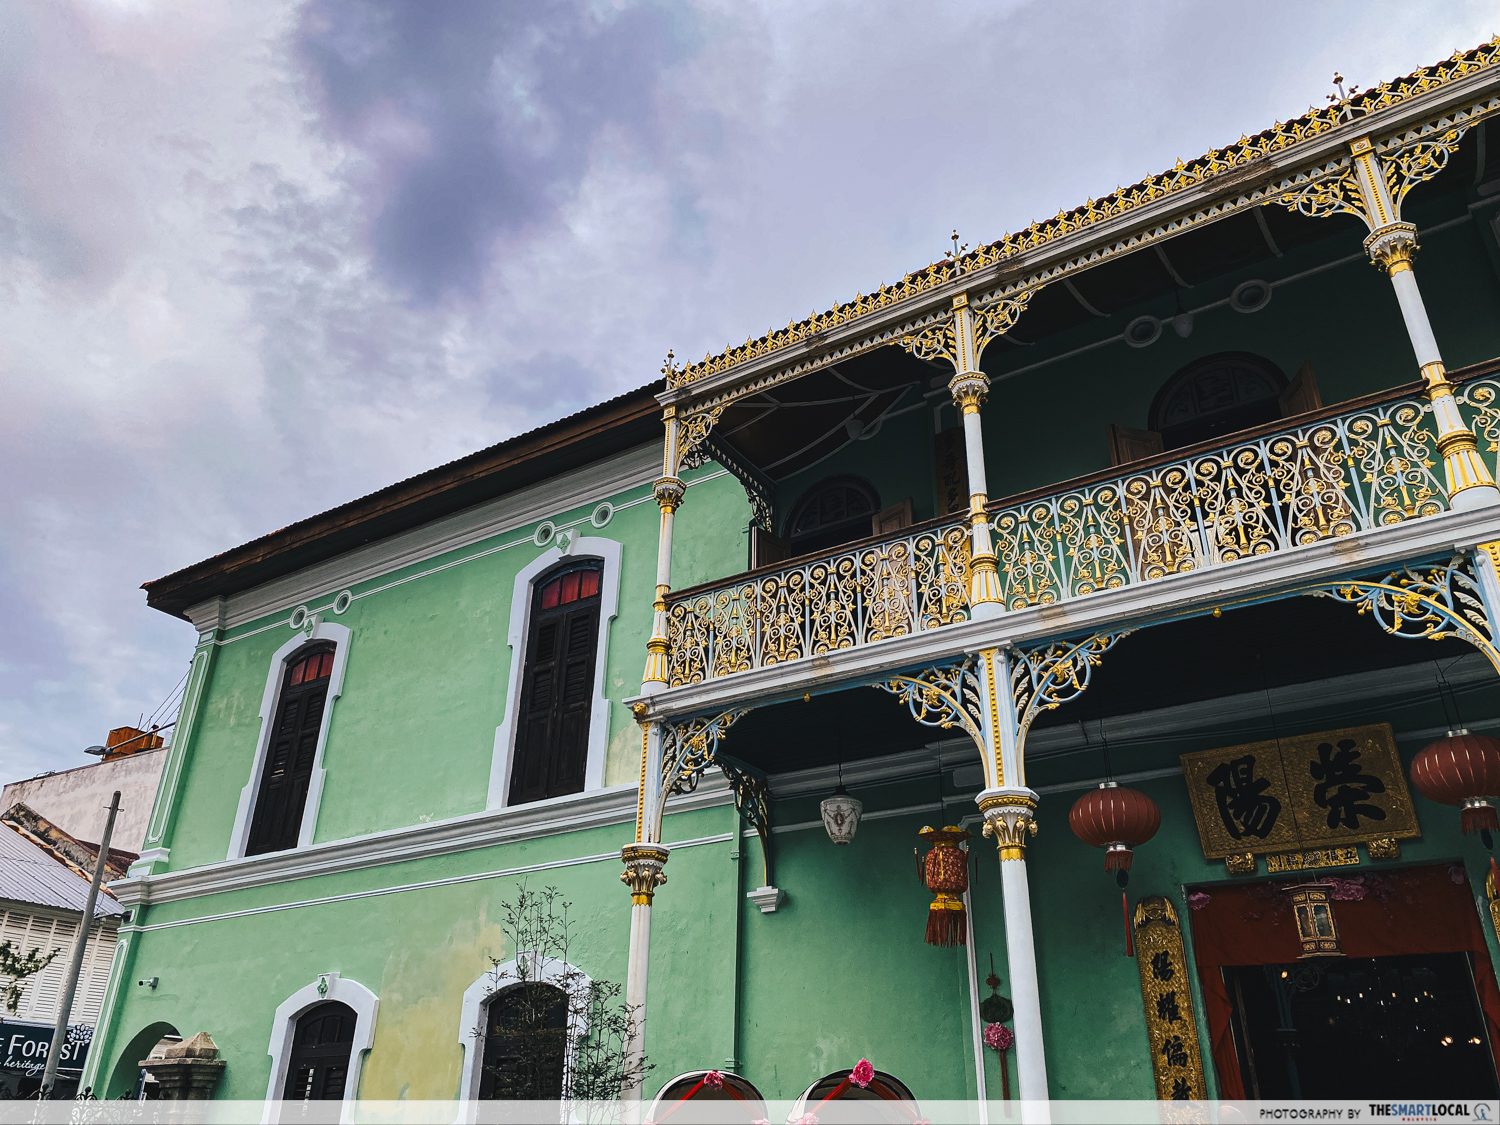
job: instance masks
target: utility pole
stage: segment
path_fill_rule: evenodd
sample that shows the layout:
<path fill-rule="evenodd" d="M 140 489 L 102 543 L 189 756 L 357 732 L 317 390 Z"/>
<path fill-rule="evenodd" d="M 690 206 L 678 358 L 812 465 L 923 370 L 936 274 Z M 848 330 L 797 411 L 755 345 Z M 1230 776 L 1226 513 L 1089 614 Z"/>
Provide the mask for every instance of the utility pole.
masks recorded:
<path fill-rule="evenodd" d="M 41 1087 L 42 1096 L 50 1100 L 63 1047 L 66 1041 L 73 1003 L 103 875 L 107 865 L 110 841 L 120 802 L 120 791 L 114 791 L 101 841 L 94 871 L 87 896 L 59 1006 L 54 1034 L 49 1050 Z"/>

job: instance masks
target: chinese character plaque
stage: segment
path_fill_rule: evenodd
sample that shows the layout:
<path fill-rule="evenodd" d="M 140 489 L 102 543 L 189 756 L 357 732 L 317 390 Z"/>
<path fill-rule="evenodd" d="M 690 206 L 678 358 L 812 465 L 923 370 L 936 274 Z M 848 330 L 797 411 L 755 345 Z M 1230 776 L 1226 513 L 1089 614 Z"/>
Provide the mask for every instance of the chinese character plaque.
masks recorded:
<path fill-rule="evenodd" d="M 1133 918 L 1138 965 L 1158 1100 L 1202 1100 L 1206 1098 L 1205 1080 L 1184 948 L 1177 915 L 1170 901 L 1161 895 L 1147 895 L 1139 901 Z"/>
<path fill-rule="evenodd" d="M 1244 872 L 1244 860 L 1265 853 L 1322 852 L 1317 864 L 1292 863 L 1290 867 L 1358 862 L 1354 844 L 1375 842 L 1384 855 L 1397 839 L 1421 835 L 1390 724 L 1375 724 L 1186 754 L 1180 757 L 1206 859 L 1230 861 L 1232 870 Z"/>

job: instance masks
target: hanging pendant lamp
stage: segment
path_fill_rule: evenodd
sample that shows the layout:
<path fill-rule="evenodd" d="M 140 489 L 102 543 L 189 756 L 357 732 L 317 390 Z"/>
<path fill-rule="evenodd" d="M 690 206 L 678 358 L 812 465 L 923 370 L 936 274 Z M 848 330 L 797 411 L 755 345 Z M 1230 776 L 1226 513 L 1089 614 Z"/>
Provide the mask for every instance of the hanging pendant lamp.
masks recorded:
<path fill-rule="evenodd" d="M 1461 829 L 1464 834 L 1479 834 L 1486 848 L 1492 847 L 1492 833 L 1500 829 L 1500 819 L 1490 799 L 1500 798 L 1500 739 L 1470 733 L 1460 727 L 1425 747 L 1413 760 L 1410 769 L 1411 781 L 1423 795 L 1436 802 L 1461 807 Z"/>
<path fill-rule="evenodd" d="M 821 816 L 826 832 L 835 845 L 848 845 L 855 835 L 862 813 L 863 806 L 861 801 L 848 793 L 842 782 L 840 754 L 838 781 L 834 794 L 823 800 L 820 805 Z"/>

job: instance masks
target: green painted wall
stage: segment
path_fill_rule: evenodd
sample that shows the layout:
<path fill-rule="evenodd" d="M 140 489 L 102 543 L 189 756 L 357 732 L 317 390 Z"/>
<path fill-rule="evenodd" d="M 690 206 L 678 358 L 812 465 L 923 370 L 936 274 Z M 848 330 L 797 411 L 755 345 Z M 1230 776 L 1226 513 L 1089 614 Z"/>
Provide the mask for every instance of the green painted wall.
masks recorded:
<path fill-rule="evenodd" d="M 510 665 L 507 628 L 516 574 L 543 551 L 530 541 L 535 523 L 350 586 L 356 598 L 343 615 L 324 615 L 352 632 L 342 696 L 332 710 L 325 753 L 326 782 L 314 840 L 334 840 L 476 812 L 485 807 L 496 727 L 503 720 Z M 224 860 L 241 788 L 248 777 L 260 730 L 259 710 L 273 653 L 294 634 L 284 624 L 289 605 L 275 615 L 231 629 L 205 693 L 179 790 L 170 868 L 174 870 Z M 609 631 L 606 696 L 613 699 L 606 784 L 633 782 L 639 763 L 637 727 L 620 701 L 638 693 L 649 629 L 658 525 L 657 505 L 649 501 L 620 509 L 602 531 L 583 523 L 581 532 L 622 542 L 619 612 Z M 681 586 L 743 568 L 749 507 L 739 483 L 725 473 L 689 489 L 673 568 Z M 561 526 L 588 517 L 592 504 L 548 517 Z M 611 498 L 618 506 L 650 495 L 646 486 Z M 713 475 L 709 468 L 689 476 L 690 480 Z"/>
<path fill-rule="evenodd" d="M 869 818 L 849 849 L 833 847 L 817 824 L 817 795 L 777 802 L 777 883 L 788 897 L 776 914 L 762 915 L 742 894 L 760 880 L 759 844 L 735 839 L 728 806 L 669 815 L 667 840 L 703 842 L 675 851 L 653 917 L 649 1092 L 676 1073 L 742 1059 L 741 1071 L 770 1098 L 794 1098 L 813 1080 L 866 1056 L 927 1099 L 974 1096 L 965 956 L 922 943 L 928 899 L 909 856 L 919 827 L 973 815 L 972 792 L 954 790 L 950 773 L 941 785 L 932 777 L 861 788 Z M 230 1064 L 220 1097 L 260 1098 L 266 1088 L 272 1015 L 279 1002 L 323 973 L 337 971 L 379 994 L 380 1014 L 361 1092 L 366 1098 L 453 1098 L 458 1088 L 461 993 L 496 959 L 510 957 L 497 922 L 518 877 L 475 875 L 557 863 L 526 877 L 532 886 L 556 885 L 575 906 L 574 962 L 591 976 L 623 982 L 629 909 L 616 858 L 632 827 L 626 823 L 147 907 L 116 971 L 117 999 L 96 1048 L 106 1078 L 148 1027 L 211 1031 Z M 339 622 L 353 631 L 344 689 L 329 725 L 319 843 L 481 811 L 512 658 L 506 638 L 515 575 L 540 553 L 529 540 L 534 524 L 367 580 Z M 1292 372 L 1311 361 L 1328 403 L 1414 379 L 1415 371 L 1387 279 L 1360 261 L 1282 287 L 1262 313 L 1204 312 L 1186 342 L 1168 333 L 1146 350 L 1113 344 L 996 385 L 983 416 L 995 496 L 1056 482 L 1107 465 L 1106 423 L 1140 426 L 1156 389 L 1185 362 L 1219 350 L 1255 350 Z M 1065 827 L 1075 790 L 1047 795 L 1029 862 L 1051 1088 L 1057 1098 L 1152 1096 L 1136 965 L 1123 955 L 1119 896 L 1100 859 Z M 283 609 L 234 629 L 217 649 L 175 797 L 170 869 L 221 862 L 259 734 L 259 708 L 272 653 L 289 638 Z M 606 692 L 612 707 L 606 783 L 632 785 L 639 769 L 639 733 L 621 701 L 637 693 L 649 623 L 658 517 L 644 484 L 612 498 L 621 508 L 601 534 L 623 543 L 620 613 L 610 629 Z M 1500 286 L 1473 225 L 1425 236 L 1417 273 L 1451 367 L 1499 353 Z M 843 472 L 870 478 L 887 504 L 911 495 L 918 520 L 933 515 L 932 413 L 925 408 L 887 421 L 881 433 L 780 484 L 780 516 L 815 481 Z M 700 470 L 677 521 L 673 585 L 683 587 L 743 570 L 749 507 L 737 481 Z M 1222 865 L 1204 862 L 1180 778 L 1140 783 L 1163 809 L 1162 833 L 1138 852 L 1130 895 L 1169 894 L 1189 920 L 1181 888 L 1226 879 Z M 1262 723 L 1241 722 L 1114 748 L 1117 772 L 1172 767 L 1180 753 L 1267 737 Z M 1424 838 L 1404 845 L 1403 863 L 1463 859 L 1477 887 L 1484 867 L 1480 845 L 1457 835 L 1457 813 L 1417 800 Z M 1007 967 L 998 866 L 982 840 L 974 919 L 981 978 L 992 954 L 1003 982 Z M 1278 717 L 1283 733 L 1386 720 L 1405 732 L 1443 724 L 1433 704 L 1383 705 L 1358 716 L 1327 710 Z M 1189 306 L 1223 297 L 1242 277 L 1284 277 L 1359 248 L 1342 235 L 1184 295 Z M 1170 305 L 1128 310 L 1045 346 L 986 356 L 992 376 L 1119 331 L 1137 312 L 1171 313 Z M 1101 771 L 1090 751 L 1032 760 L 1027 781 L 1040 789 L 1087 779 Z M 1500 717 L 1496 693 L 1474 699 L 1470 719 Z M 1453 201 L 1435 200 L 1418 224 L 1448 221 Z M 985 1053 L 990 1097 L 1000 1096 L 998 1060 Z M 549 516 L 561 525 L 586 517 L 593 504 Z M 457 878 L 465 882 L 385 893 L 392 888 Z M 162 982 L 154 992 L 133 982 L 153 975 Z"/>

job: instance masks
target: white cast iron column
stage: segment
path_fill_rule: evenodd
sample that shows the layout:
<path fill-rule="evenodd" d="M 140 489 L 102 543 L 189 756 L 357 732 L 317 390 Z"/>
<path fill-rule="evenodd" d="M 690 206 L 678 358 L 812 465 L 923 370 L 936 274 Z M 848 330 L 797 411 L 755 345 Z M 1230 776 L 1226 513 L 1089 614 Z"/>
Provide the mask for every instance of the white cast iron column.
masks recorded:
<path fill-rule="evenodd" d="M 664 690 L 668 683 L 668 642 L 666 597 L 670 589 L 674 515 L 683 500 L 685 484 L 677 475 L 680 462 L 679 446 L 680 428 L 675 407 L 668 407 L 665 412 L 666 439 L 664 445 L 663 476 L 654 482 L 654 494 L 661 511 L 655 597 L 653 605 L 653 622 L 642 686 L 642 694 L 649 695 Z"/>
<path fill-rule="evenodd" d="M 1023 1122 L 1048 1122 L 1050 1118 L 1043 1032 L 1025 853 L 1026 839 L 1036 833 L 1037 794 L 1025 786 L 1014 701 L 1010 688 L 1010 665 L 1006 650 L 989 648 L 979 653 L 979 670 L 986 715 L 985 733 L 990 745 L 985 754 L 987 788 L 975 798 L 985 819 L 984 835 L 993 836 L 998 844 L 1004 905 L 1008 970 L 1014 1010 L 1015 1049 Z"/>
<path fill-rule="evenodd" d="M 1351 143 L 1355 175 L 1359 184 L 1371 233 L 1363 243 L 1372 260 L 1390 276 L 1427 390 L 1438 432 L 1437 446 L 1444 463 L 1447 491 L 1452 508 L 1462 510 L 1500 504 L 1500 492 L 1478 451 L 1474 435 L 1461 418 L 1411 265 L 1417 246 L 1415 225 L 1400 221 L 1397 205 L 1392 197 L 1379 160 L 1367 137 Z"/>
<path fill-rule="evenodd" d="M 966 293 L 953 298 L 953 323 L 955 373 L 948 386 L 960 411 L 963 423 L 970 498 L 971 554 L 968 595 L 972 619 L 993 618 L 1003 610 L 998 579 L 996 558 L 985 508 L 988 501 L 980 410 L 989 389 L 988 378 L 978 368 L 978 351 L 972 311 Z"/>
<path fill-rule="evenodd" d="M 638 801 L 636 842 L 622 847 L 622 860 L 625 866 L 620 878 L 630 889 L 632 902 L 625 991 L 625 1002 L 630 1015 L 630 1029 L 625 1046 L 626 1079 L 621 1092 L 630 1121 L 638 1120 L 642 1088 L 641 1064 L 644 1057 L 644 1032 L 647 1009 L 651 910 L 655 889 L 668 881 L 663 869 L 670 853 L 659 843 L 660 807 L 662 799 L 661 773 L 663 728 L 659 722 L 642 723 L 642 758 Z"/>

